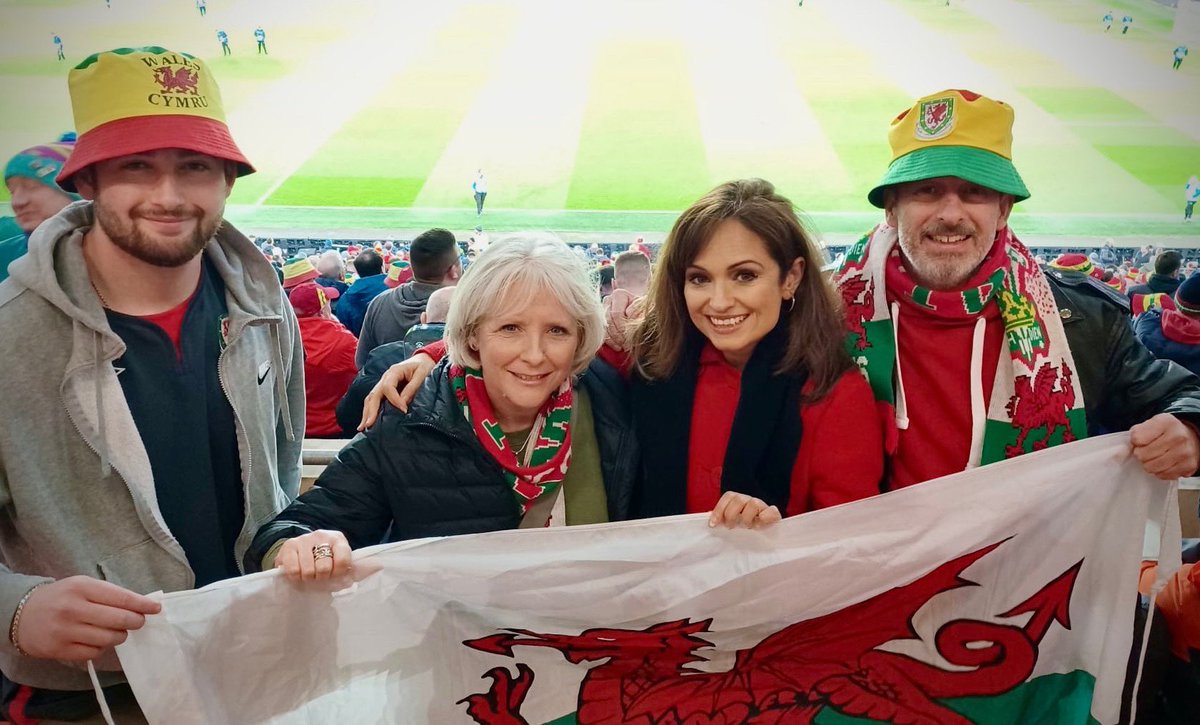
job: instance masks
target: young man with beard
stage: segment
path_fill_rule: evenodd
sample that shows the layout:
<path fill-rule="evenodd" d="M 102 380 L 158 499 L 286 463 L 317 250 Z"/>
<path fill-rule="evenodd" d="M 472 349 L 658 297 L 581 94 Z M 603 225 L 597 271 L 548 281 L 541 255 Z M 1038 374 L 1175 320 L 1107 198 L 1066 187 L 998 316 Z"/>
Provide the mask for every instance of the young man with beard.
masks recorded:
<path fill-rule="evenodd" d="M 1178 366 L 1156 359 L 1136 340 L 1128 322 L 1128 303 L 1115 291 L 1088 276 L 1043 272 L 1007 224 L 1013 204 L 1030 196 L 1011 159 L 1013 112 L 1010 106 L 967 91 L 949 90 L 923 98 L 892 122 L 889 138 L 894 158 L 882 182 L 867 195 L 870 203 L 884 210 L 887 220 L 854 246 L 836 277 L 851 327 L 850 348 L 879 398 L 893 410 L 889 486 L 894 489 L 1103 432 L 1131 430 L 1133 454 L 1150 474 L 1166 479 L 1192 475 L 1200 465 L 1200 381 Z M 1068 422 L 1047 433 L 1043 421 L 1056 417 Z M 1033 392 L 1044 388 L 1054 392 L 1044 400 Z"/>
<path fill-rule="evenodd" d="M 294 314 L 269 264 L 247 239 L 221 219 L 236 177 L 254 171 L 229 135 L 215 81 L 202 60 L 154 47 L 95 54 L 70 72 L 69 82 L 79 141 L 57 179 L 61 186 L 84 196 L 37 229 L 28 254 L 10 266 L 11 278 L 0 285 L 0 326 L 9 342 L 0 349 L 0 518 L 0 620 L 11 625 L 0 647 L 7 715 L 17 721 L 96 721 L 97 704 L 83 663 L 94 660 L 119 722 L 137 722 L 141 717 L 111 649 L 160 607 L 144 593 L 191 589 L 240 574 L 239 563 L 254 532 L 298 493 L 304 414 L 303 350 Z"/>

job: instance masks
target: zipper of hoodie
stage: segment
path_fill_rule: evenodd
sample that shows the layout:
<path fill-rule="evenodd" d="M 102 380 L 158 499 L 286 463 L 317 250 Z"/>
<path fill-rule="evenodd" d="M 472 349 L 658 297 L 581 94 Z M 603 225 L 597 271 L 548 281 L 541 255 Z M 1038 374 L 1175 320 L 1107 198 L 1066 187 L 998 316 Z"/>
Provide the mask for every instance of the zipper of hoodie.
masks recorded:
<path fill-rule="evenodd" d="M 253 318 L 242 325 L 237 337 L 228 340 L 225 348 L 220 353 L 217 366 L 218 382 L 234 416 L 235 434 L 238 441 L 239 455 L 243 449 L 245 453 L 244 466 L 240 466 L 242 475 L 243 505 L 244 510 L 243 529 L 246 521 L 251 520 L 250 507 L 250 485 L 252 471 L 253 455 L 249 440 L 236 405 L 228 387 L 225 369 L 228 352 L 242 335 L 246 327 L 255 324 L 264 324 L 265 318 Z M 240 557 L 232 552 L 236 568 L 241 576 L 246 573 Z M 276 369 L 276 375 L 281 373 Z M 239 539 L 242 534 L 239 529 Z"/>
<path fill-rule="evenodd" d="M 163 539 L 169 545 L 163 548 L 178 561 L 184 565 L 187 573 L 187 589 L 193 589 L 195 585 L 195 576 L 190 564 L 187 560 L 186 555 L 178 541 L 164 526 L 160 526 L 154 514 L 149 512 L 149 518 L 153 522 L 155 529 L 149 531 L 153 537 Z M 146 521 L 143 512 L 144 506 L 139 503 L 139 497 L 130 484 L 127 476 L 110 460 L 109 464 L 112 470 L 119 477 L 129 493 L 140 522 L 146 528 Z M 78 436 L 93 453 L 101 458 L 101 453 L 83 432 L 82 428 L 71 411 L 70 407 L 64 404 L 63 407 Z M 112 360 L 105 360 L 104 364 L 111 364 Z M 103 415 L 103 412 L 98 410 L 97 415 Z M 98 379 L 95 384 L 100 384 Z M 160 545 L 164 542 L 159 540 Z"/>

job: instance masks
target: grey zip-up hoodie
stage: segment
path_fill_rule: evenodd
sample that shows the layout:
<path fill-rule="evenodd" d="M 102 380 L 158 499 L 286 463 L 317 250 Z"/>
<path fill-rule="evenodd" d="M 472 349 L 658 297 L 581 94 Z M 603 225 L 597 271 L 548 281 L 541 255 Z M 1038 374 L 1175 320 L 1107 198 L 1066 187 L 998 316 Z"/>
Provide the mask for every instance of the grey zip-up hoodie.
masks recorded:
<path fill-rule="evenodd" d="M 191 589 L 196 581 L 180 545 L 168 530 L 159 509 L 150 463 L 112 363 L 126 351 L 123 341 L 112 332 L 87 274 L 82 251 L 82 235 L 94 223 L 90 201 L 72 203 L 33 234 L 28 254 L 10 266 L 10 278 L 0 285 L 0 513 L 0 667 L 10 679 L 32 687 L 69 690 L 92 689 L 86 669 L 18 655 L 8 640 L 7 627 L 21 598 L 36 583 L 82 574 L 103 579 L 140 593 Z M 270 520 L 298 494 L 305 410 L 302 348 L 297 323 L 271 266 L 245 237 L 225 223 L 205 250 L 208 260 L 225 283 L 228 314 L 227 344 L 218 361 L 218 374 L 234 413 L 247 514 L 233 552 L 239 562 L 260 525 Z M 103 686 L 121 681 L 119 673 L 101 673 Z M 196 441 L 180 440 L 178 446 L 196 445 Z"/>

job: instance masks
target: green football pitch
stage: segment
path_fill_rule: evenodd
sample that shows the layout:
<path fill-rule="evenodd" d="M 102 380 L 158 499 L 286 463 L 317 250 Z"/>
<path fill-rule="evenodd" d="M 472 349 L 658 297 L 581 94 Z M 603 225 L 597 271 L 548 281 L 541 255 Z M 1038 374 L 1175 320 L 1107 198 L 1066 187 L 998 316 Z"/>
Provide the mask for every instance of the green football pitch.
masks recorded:
<path fill-rule="evenodd" d="M 209 60 L 221 85 L 230 126 L 259 173 L 238 180 L 227 216 L 253 232 L 333 235 L 348 230 L 470 229 L 477 221 L 469 184 L 477 168 L 485 169 L 491 186 L 482 222 L 491 230 L 548 229 L 564 232 L 656 233 L 667 230 L 680 209 L 722 180 L 756 175 L 773 181 L 824 234 L 858 233 L 879 219 L 864 197 L 888 164 L 887 124 L 917 97 L 946 88 L 967 88 L 1004 100 L 1016 109 L 1014 159 L 1034 196 L 1017 207 L 1013 224 L 1019 234 L 1049 237 L 1158 237 L 1200 247 L 1196 225 L 1182 225 L 1183 183 L 1200 169 L 1200 38 L 1179 70 L 1172 70 L 1174 9 L 1148 0 L 810 0 L 801 6 L 789 0 L 467 0 L 347 2 L 304 0 L 210 0 L 203 17 L 189 0 L 54 0 L 0 0 L 0 88 L 6 101 L 0 129 L 6 154 L 73 127 L 65 77 L 69 68 L 95 50 L 158 44 Z M 253 29 L 265 28 L 269 55 L 256 55 Z M 233 55 L 223 58 L 216 31 L 227 31 Z M 62 36 L 67 58 L 58 62 L 51 37 Z M 1106 33 L 1100 19 L 1111 8 L 1119 21 Z M 1119 32 L 1124 13 L 1136 18 L 1128 34 Z"/>

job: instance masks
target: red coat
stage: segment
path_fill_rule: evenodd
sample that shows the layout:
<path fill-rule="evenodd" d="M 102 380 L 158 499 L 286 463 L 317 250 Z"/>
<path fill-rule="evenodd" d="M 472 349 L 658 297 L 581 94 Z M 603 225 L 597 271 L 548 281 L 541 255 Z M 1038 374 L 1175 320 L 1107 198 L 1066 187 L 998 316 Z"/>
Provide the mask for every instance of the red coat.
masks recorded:
<path fill-rule="evenodd" d="M 306 436 L 340 436 L 343 432 L 336 420 L 335 411 L 336 406 L 346 392 L 358 372 L 354 362 L 358 339 L 339 322 L 319 317 L 303 317 L 298 319 L 305 356 L 306 426 Z"/>
<path fill-rule="evenodd" d="M 788 516 L 869 497 L 879 493 L 884 463 L 883 427 L 877 415 L 873 393 L 862 374 L 855 369 L 845 373 L 824 399 L 801 407 L 802 434 L 800 446 L 792 472 L 788 509 L 783 515 Z M 740 392 L 740 371 L 727 363 L 711 345 L 706 345 L 701 355 L 700 370 L 694 397 L 689 445 L 687 513 L 711 512 L 721 496 L 721 473 Z"/>

